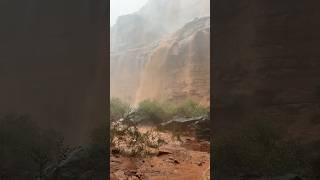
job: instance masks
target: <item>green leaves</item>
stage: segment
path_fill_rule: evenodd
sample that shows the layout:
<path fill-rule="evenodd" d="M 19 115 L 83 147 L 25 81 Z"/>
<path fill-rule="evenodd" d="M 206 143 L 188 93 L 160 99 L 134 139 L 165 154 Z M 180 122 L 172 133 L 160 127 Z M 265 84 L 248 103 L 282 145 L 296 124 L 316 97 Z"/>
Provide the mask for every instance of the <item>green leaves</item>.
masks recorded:
<path fill-rule="evenodd" d="M 131 108 L 129 104 L 122 101 L 118 98 L 112 98 L 110 102 L 110 115 L 111 121 L 115 121 L 125 117 L 129 112 L 130 112 Z"/>
<path fill-rule="evenodd" d="M 165 121 L 167 121 L 171 119 L 175 116 L 184 117 L 194 117 L 203 116 L 208 114 L 209 110 L 201 106 L 195 102 L 189 99 L 178 105 L 167 102 L 161 102 L 149 100 L 145 100 L 140 103 L 139 102 L 138 112 L 148 120 L 146 121 L 152 122 L 156 124 L 161 123 Z"/>
<path fill-rule="evenodd" d="M 185 100 L 180 106 L 177 107 L 177 115 L 178 115 L 186 117 L 194 117 L 203 116 L 208 114 L 209 110 L 201 106 L 195 102 L 190 99 Z"/>

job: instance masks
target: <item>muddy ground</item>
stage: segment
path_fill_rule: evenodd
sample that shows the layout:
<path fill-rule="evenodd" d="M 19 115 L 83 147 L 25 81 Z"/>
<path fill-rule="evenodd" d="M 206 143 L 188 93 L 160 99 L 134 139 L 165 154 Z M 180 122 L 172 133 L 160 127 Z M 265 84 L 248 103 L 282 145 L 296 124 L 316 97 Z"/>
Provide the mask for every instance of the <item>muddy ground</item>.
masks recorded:
<path fill-rule="evenodd" d="M 192 137 L 183 136 L 180 141 L 173 139 L 170 132 L 160 132 L 160 136 L 168 143 L 159 148 L 157 155 L 141 158 L 127 157 L 120 155 L 110 154 L 110 176 L 111 180 L 210 180 L 210 143 L 207 141 L 199 141 Z M 145 128 L 141 128 L 141 132 L 147 129 Z"/>

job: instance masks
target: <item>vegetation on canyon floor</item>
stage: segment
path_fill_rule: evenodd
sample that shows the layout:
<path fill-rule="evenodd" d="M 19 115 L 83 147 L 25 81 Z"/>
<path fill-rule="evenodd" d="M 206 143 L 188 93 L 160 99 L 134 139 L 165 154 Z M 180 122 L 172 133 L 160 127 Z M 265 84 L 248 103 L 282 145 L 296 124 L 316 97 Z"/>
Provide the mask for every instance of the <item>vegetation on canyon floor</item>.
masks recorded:
<path fill-rule="evenodd" d="M 236 126 L 221 134 L 217 134 L 214 138 L 214 151 L 215 166 L 217 176 L 240 176 L 244 174 L 258 174 L 262 176 L 274 176 L 289 173 L 293 173 L 309 177 L 319 177 L 319 164 L 320 154 L 318 150 L 320 146 L 319 142 L 307 143 L 294 138 L 283 138 L 284 130 L 271 121 L 257 119 L 253 119 L 245 122 L 239 122 Z M 138 123 L 127 125 L 128 132 L 119 131 L 116 126 L 111 126 L 111 144 L 115 147 L 120 147 L 113 142 L 115 136 L 123 136 L 131 133 L 129 140 L 137 142 L 138 146 L 131 146 L 134 150 L 132 156 L 148 155 L 147 149 L 151 148 L 147 146 L 151 140 L 146 136 L 151 132 L 143 133 L 139 132 L 136 126 L 140 123 L 156 126 L 175 117 L 189 117 L 204 116 L 208 114 L 208 109 L 202 107 L 190 100 L 185 101 L 179 105 L 175 105 L 165 102 L 160 102 L 148 100 L 141 102 L 135 110 L 125 103 L 118 99 L 111 99 L 111 115 L 114 121 L 121 119 L 125 122 L 131 118 L 132 112 L 135 112 L 136 117 L 134 118 Z M 171 129 L 171 133 L 177 138 L 186 131 L 176 129 Z M 159 127 L 157 130 L 163 130 Z M 128 143 L 129 147 L 132 143 Z M 157 143 L 157 147 L 161 145 Z M 122 150 L 118 149 L 118 153 Z"/>
<path fill-rule="evenodd" d="M 110 103 L 111 121 L 115 121 L 120 119 L 125 118 L 133 111 L 138 115 L 136 116 L 141 118 L 137 121 L 142 121 L 145 123 L 153 123 L 158 124 L 169 120 L 176 116 L 177 117 L 191 117 L 204 116 L 209 114 L 209 108 L 206 108 L 193 101 L 190 99 L 185 100 L 185 101 L 178 105 L 172 103 L 166 102 L 161 102 L 153 100 L 145 100 L 139 103 L 137 108 L 134 109 L 130 104 L 124 102 L 117 98 L 112 98 Z"/>
<path fill-rule="evenodd" d="M 189 117 L 204 116 L 208 114 L 208 109 L 201 106 L 191 100 L 187 100 L 180 105 L 176 105 L 166 102 L 161 102 L 150 100 L 145 100 L 139 103 L 138 108 L 133 108 L 128 104 L 116 98 L 112 98 L 110 103 L 111 111 L 111 121 L 110 142 L 113 153 L 119 153 L 123 155 L 136 156 L 145 156 L 150 155 L 162 145 L 166 143 L 159 135 L 159 131 L 162 131 L 159 124 L 166 122 L 175 117 Z M 184 133 L 184 131 L 175 127 L 172 131 L 172 138 L 180 139 L 180 135 Z M 158 127 L 157 129 L 144 132 L 139 131 L 138 126 L 143 125 Z"/>
<path fill-rule="evenodd" d="M 288 173 L 293 173 L 309 177 L 320 177 L 320 154 L 319 150 L 320 146 L 320 141 L 306 142 L 300 141 L 292 137 L 283 138 L 283 129 L 279 128 L 275 125 L 266 120 L 255 119 L 245 122 L 240 122 L 232 129 L 230 129 L 222 134 L 217 134 L 214 138 L 214 150 L 212 155 L 215 160 L 215 164 L 216 174 L 221 176 L 228 175 L 238 176 L 242 174 L 250 174 L 274 175 Z M 8 179 L 14 177 L 22 177 L 26 179 L 46 178 L 51 167 L 55 167 L 53 172 L 57 173 L 56 169 L 62 164 L 68 164 L 64 161 L 73 156 L 76 149 L 65 144 L 62 136 L 52 130 L 47 130 L 39 128 L 28 116 L 12 115 L 1 116 L 0 137 L 1 137 L 0 146 L 0 157 L 1 161 L 0 170 L 0 179 Z M 157 134 L 163 130 L 161 129 L 143 132 L 138 129 L 139 124 L 150 125 L 158 125 L 171 119 L 177 116 L 190 117 L 207 115 L 208 109 L 204 108 L 189 100 L 177 106 L 169 103 L 165 103 L 147 100 L 140 103 L 136 109 L 118 99 L 112 99 L 111 104 L 111 117 L 110 142 L 113 153 L 125 155 L 125 156 L 144 157 L 150 155 L 166 142 Z M 103 172 L 105 156 L 105 141 L 107 131 L 103 122 L 100 127 L 91 134 L 90 148 L 87 152 L 88 156 L 81 160 L 86 167 L 79 167 L 78 172 L 83 174 L 83 168 L 92 172 Z M 124 148 L 123 144 L 118 140 L 122 138 L 122 142 L 130 148 Z M 127 121 L 133 118 L 133 113 L 137 122 L 133 121 Z M 64 166 L 69 173 L 71 167 Z M 120 118 L 124 123 L 117 123 Z M 79 177 L 67 174 L 66 176 Z M 175 133 L 179 135 L 179 131 Z"/>

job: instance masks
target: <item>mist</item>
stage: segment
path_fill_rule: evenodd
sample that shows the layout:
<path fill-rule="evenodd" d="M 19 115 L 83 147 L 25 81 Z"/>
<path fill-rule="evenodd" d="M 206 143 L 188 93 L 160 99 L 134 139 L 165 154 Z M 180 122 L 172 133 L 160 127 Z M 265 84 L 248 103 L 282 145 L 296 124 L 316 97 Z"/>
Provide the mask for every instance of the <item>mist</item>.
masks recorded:
<path fill-rule="evenodd" d="M 110 76 L 110 93 L 111 97 L 116 97 L 135 105 L 146 99 L 154 99 L 179 103 L 188 98 L 204 105 L 209 105 L 209 88 L 210 72 L 209 65 L 210 61 L 209 56 L 209 25 L 210 27 L 209 19 L 205 20 L 201 18 L 209 18 L 210 10 L 210 0 L 177 0 L 173 1 L 169 0 L 151 0 L 144 4 L 140 4 L 141 8 L 136 12 L 119 17 L 116 24 L 112 27 L 110 36 L 111 54 L 110 65 L 111 69 Z M 124 8 L 119 6 L 115 11 Z M 179 73 L 175 72 L 179 69 Z"/>
<path fill-rule="evenodd" d="M 110 3 L 110 26 L 113 26 L 119 16 L 129 14 L 137 11 L 144 5 L 145 5 L 148 0 L 111 0 Z"/>

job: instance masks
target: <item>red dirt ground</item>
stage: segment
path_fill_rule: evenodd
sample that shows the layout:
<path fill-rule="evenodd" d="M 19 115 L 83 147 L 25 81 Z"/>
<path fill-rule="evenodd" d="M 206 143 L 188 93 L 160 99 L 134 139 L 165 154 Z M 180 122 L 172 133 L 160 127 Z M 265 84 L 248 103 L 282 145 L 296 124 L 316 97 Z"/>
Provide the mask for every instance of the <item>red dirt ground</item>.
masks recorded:
<path fill-rule="evenodd" d="M 204 141 L 200 142 L 191 137 L 182 137 L 182 142 L 172 140 L 170 133 L 165 133 L 161 132 L 160 135 L 168 144 L 164 145 L 159 148 L 159 152 L 157 156 L 142 158 L 134 158 L 111 155 L 110 160 L 110 173 L 111 180 L 181 180 L 210 180 L 210 146 L 209 142 Z"/>

